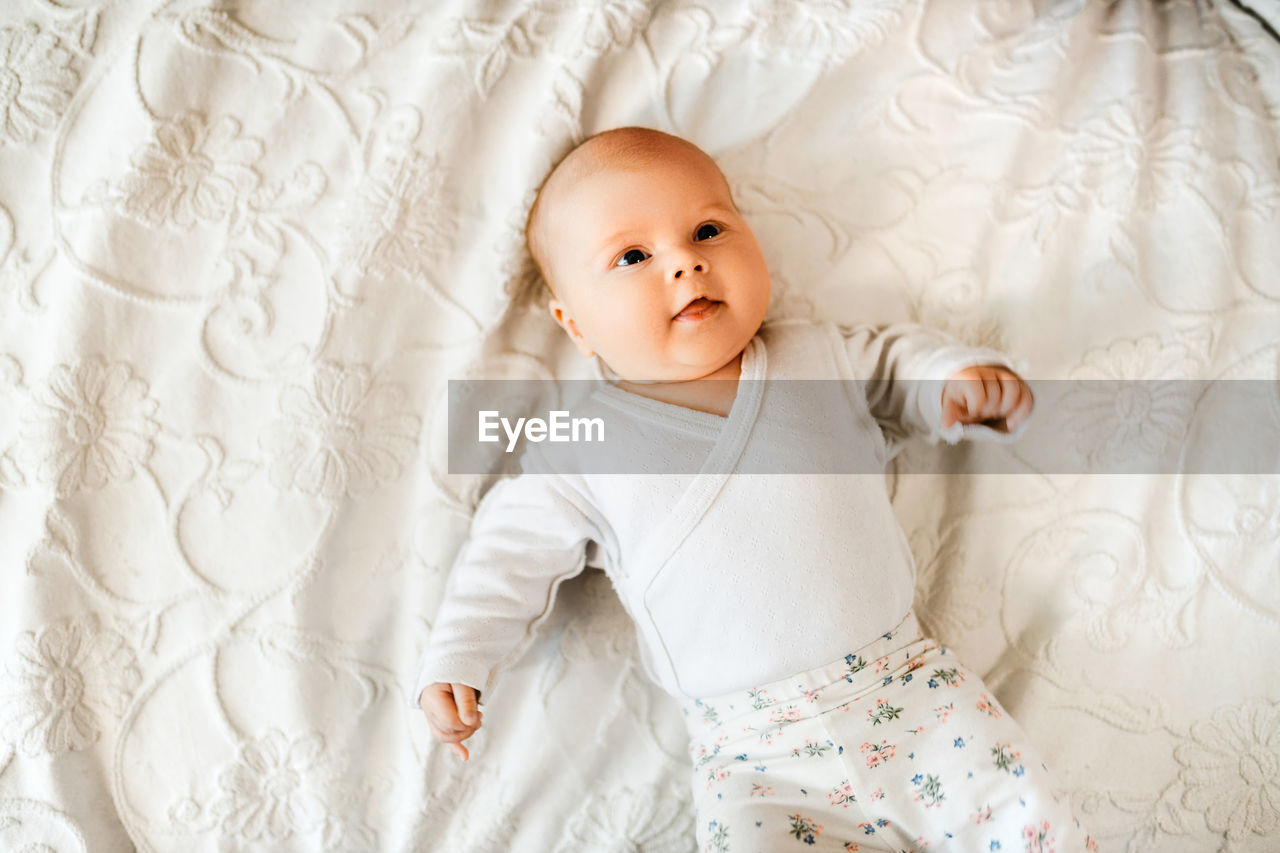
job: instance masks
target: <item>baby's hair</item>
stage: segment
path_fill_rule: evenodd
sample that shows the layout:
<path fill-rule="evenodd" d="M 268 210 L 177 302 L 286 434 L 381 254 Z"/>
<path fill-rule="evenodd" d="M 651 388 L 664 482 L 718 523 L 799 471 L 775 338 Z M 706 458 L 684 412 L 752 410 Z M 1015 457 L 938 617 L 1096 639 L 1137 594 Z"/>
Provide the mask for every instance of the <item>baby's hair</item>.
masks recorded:
<path fill-rule="evenodd" d="M 558 185 L 569 186 L 606 168 L 634 168 L 646 166 L 665 157 L 673 146 L 683 147 L 715 165 L 713 159 L 694 144 L 665 132 L 638 126 L 627 126 L 603 131 L 589 137 L 573 148 L 554 165 L 538 189 L 526 221 L 525 239 L 537 270 L 553 296 L 555 291 L 549 268 L 543 222 L 544 195 L 555 195 L 547 192 L 553 182 Z"/>

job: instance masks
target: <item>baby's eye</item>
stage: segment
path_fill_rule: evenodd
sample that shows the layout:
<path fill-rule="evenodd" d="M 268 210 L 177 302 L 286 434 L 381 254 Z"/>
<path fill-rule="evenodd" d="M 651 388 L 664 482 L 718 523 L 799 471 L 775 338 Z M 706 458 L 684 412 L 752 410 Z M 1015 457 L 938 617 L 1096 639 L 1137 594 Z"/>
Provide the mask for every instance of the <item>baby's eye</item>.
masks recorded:
<path fill-rule="evenodd" d="M 695 235 L 695 239 L 709 239 L 721 233 L 721 227 L 713 223 L 705 223 L 699 227 Z M 712 229 L 711 233 L 705 233 L 708 229 Z"/>
<path fill-rule="evenodd" d="M 631 249 L 624 253 L 624 254 L 614 266 L 621 266 L 637 264 L 650 257 L 640 249 Z"/>

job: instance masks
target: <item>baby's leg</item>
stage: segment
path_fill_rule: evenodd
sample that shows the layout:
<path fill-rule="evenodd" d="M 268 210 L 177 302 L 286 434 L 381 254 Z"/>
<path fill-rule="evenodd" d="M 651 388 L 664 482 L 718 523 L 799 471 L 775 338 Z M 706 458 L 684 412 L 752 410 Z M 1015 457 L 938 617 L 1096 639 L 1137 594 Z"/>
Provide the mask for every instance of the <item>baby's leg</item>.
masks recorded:
<path fill-rule="evenodd" d="M 831 739 L 844 744 L 851 777 L 871 820 L 884 826 L 878 832 L 897 849 L 975 851 L 1090 851 L 1097 847 L 1073 816 L 1068 802 L 1022 728 L 1005 712 L 977 675 L 962 667 L 949 652 L 934 646 L 902 669 L 884 674 L 882 688 L 822 715 Z"/>
<path fill-rule="evenodd" d="M 828 738 L 823 724 L 802 701 L 782 701 L 743 716 L 740 702 L 735 707 L 686 704 L 686 711 L 737 714 L 725 724 L 708 730 L 715 738 L 694 743 L 692 781 L 698 853 L 774 853 L 787 849 L 841 853 L 897 850 L 875 843 L 874 826 L 854 796 L 838 745 Z M 770 693 L 766 687 L 758 695 L 768 698 Z"/>

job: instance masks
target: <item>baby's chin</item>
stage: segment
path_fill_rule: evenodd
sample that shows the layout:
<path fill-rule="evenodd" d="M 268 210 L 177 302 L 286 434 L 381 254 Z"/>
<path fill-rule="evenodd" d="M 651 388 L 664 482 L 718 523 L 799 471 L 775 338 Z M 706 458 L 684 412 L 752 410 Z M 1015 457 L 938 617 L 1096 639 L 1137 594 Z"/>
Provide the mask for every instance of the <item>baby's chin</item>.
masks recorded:
<path fill-rule="evenodd" d="M 705 378 L 730 365 L 743 351 L 739 350 L 723 358 L 716 358 L 689 362 L 685 361 L 655 362 L 647 366 L 632 366 L 620 371 L 610 368 L 613 374 L 624 381 L 640 384 L 649 383 L 669 383 L 693 381 Z"/>

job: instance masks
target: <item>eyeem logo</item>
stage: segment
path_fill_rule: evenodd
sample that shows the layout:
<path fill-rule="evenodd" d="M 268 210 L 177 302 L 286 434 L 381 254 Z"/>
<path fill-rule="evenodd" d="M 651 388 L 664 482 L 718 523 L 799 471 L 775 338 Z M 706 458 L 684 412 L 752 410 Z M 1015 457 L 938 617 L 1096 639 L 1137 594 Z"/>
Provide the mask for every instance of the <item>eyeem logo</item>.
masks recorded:
<path fill-rule="evenodd" d="M 513 427 L 509 420 L 500 416 L 498 410 L 481 410 L 478 414 L 478 441 L 486 443 L 500 442 L 500 436 L 496 433 L 500 425 L 507 438 L 506 454 L 513 452 L 522 430 L 526 440 L 537 443 L 547 440 L 553 442 L 604 441 L 604 423 L 602 418 L 570 418 L 568 411 L 554 410 L 549 413 L 549 421 L 538 418 L 518 418 Z M 584 437 L 578 436 L 581 428 Z"/>

